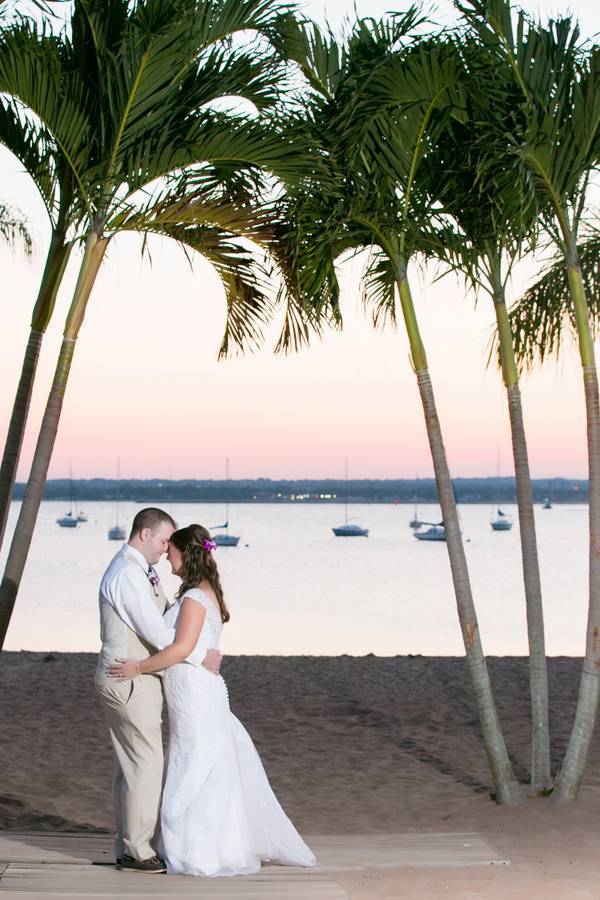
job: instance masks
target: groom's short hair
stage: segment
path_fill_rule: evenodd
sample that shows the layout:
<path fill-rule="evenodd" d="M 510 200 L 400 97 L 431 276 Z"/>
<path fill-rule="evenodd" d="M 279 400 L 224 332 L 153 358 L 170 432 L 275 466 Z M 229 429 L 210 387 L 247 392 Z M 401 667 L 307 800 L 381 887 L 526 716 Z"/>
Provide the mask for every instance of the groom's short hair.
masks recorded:
<path fill-rule="evenodd" d="M 148 527 L 154 533 L 163 522 L 167 522 L 174 528 L 176 528 L 176 524 L 172 517 L 166 512 L 158 508 L 151 507 L 140 510 L 135 516 L 133 521 L 129 540 Z"/>

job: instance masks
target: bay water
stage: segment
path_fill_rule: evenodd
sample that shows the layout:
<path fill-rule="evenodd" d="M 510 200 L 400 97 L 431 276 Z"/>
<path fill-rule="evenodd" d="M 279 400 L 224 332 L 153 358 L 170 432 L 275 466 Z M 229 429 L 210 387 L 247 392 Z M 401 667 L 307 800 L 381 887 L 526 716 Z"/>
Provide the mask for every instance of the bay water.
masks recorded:
<path fill-rule="evenodd" d="M 407 505 L 373 504 L 351 506 L 351 520 L 370 529 L 369 537 L 336 538 L 330 529 L 344 521 L 342 505 L 289 503 L 285 504 L 242 504 L 230 506 L 231 532 L 241 536 L 238 548 L 218 548 L 216 555 L 232 620 L 224 629 L 222 648 L 226 654 L 322 655 L 408 654 L 463 655 L 446 545 L 416 541 L 409 526 L 414 509 Z M 83 504 L 89 521 L 73 529 L 60 528 L 55 520 L 66 511 L 64 502 L 46 501 L 42 504 L 27 566 L 6 641 L 6 650 L 96 651 L 98 647 L 98 584 L 103 571 L 121 544 L 107 541 L 107 529 L 116 523 L 114 503 L 98 502 Z M 491 655 L 526 655 L 527 643 L 518 524 L 515 507 L 502 507 L 515 518 L 511 532 L 492 532 L 488 505 L 464 505 L 459 509 L 484 651 Z M 584 652 L 587 609 L 587 506 L 563 505 L 547 510 L 536 508 L 548 654 L 579 656 Z M 180 526 L 197 521 L 211 528 L 223 521 L 224 508 L 210 504 L 175 504 L 168 508 Z M 165 559 L 157 567 L 168 595 L 173 595 L 178 585 Z M 140 505 L 127 502 L 121 505 L 121 522 L 127 530 Z M 432 505 L 419 506 L 419 518 L 432 522 L 440 521 L 440 509 Z M 13 503 L 2 564 L 20 503 Z"/>

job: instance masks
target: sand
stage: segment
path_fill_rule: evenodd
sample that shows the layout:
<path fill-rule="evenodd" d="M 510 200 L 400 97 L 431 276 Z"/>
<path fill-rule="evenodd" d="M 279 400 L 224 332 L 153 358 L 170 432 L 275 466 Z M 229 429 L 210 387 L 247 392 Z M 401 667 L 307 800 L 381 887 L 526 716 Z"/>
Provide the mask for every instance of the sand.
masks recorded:
<path fill-rule="evenodd" d="M 414 657 L 230 657 L 223 666 L 233 709 L 254 737 L 273 786 L 290 817 L 304 834 L 360 834 L 417 831 L 477 831 L 513 864 L 507 868 L 369 871 L 338 876 L 351 898 L 521 897 L 600 898 L 600 878 L 596 877 L 600 812 L 600 740 L 594 740 L 587 776 L 578 802 L 556 811 L 541 798 L 531 798 L 523 808 L 505 808 L 492 803 L 489 771 L 462 659 Z M 111 830 L 111 755 L 104 715 L 93 691 L 94 655 L 20 652 L 0 655 L 0 827 L 16 830 Z M 530 742 L 527 661 L 521 658 L 493 658 L 489 662 L 499 712 L 516 774 L 527 783 Z M 549 661 L 553 768 L 559 765 L 569 734 L 578 687 L 580 660 L 557 657 Z"/>

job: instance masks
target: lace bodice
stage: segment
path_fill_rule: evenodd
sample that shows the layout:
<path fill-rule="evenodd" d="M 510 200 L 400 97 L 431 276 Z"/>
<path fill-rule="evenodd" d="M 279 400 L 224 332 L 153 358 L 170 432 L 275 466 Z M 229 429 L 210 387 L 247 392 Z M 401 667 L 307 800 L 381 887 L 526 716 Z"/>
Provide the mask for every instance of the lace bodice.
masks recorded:
<path fill-rule="evenodd" d="M 196 647 L 201 647 L 205 649 L 218 648 L 222 631 L 222 623 L 220 612 L 215 603 L 208 595 L 198 588 L 191 588 L 186 591 L 184 597 L 176 600 L 172 606 L 165 612 L 164 619 L 166 623 L 176 628 L 182 601 L 187 596 L 200 603 L 205 607 L 206 613 L 204 623 Z"/>

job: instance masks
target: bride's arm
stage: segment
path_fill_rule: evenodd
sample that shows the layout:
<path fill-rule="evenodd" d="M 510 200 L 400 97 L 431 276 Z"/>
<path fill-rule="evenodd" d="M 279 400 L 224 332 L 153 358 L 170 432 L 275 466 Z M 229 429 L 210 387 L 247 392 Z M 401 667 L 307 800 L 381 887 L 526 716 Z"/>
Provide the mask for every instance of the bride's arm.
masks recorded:
<path fill-rule="evenodd" d="M 163 670 L 183 661 L 188 657 L 196 645 L 204 623 L 206 612 L 204 606 L 189 597 L 184 597 L 181 604 L 174 642 L 154 655 L 142 660 L 120 659 L 108 669 L 109 675 L 120 680 L 133 678 L 139 674 L 147 674 Z"/>

